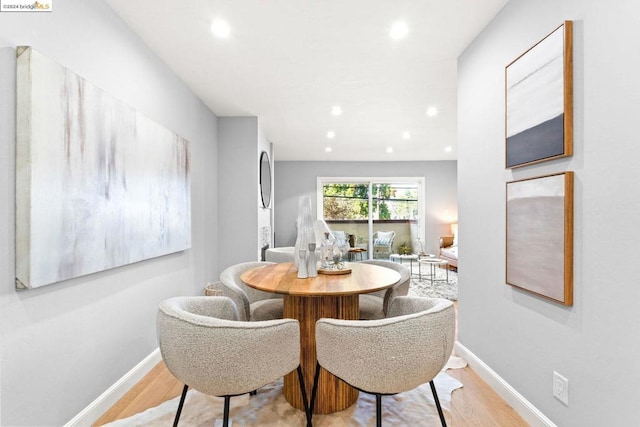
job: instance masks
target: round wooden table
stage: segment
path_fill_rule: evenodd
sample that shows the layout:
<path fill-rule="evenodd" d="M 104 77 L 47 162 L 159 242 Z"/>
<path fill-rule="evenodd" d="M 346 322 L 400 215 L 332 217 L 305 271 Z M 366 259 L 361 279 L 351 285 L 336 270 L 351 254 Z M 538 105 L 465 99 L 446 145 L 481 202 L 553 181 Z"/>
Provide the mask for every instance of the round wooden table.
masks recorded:
<path fill-rule="evenodd" d="M 315 322 L 322 317 L 355 320 L 359 319 L 358 295 L 388 288 L 400 280 L 400 274 L 394 270 L 376 265 L 361 263 L 345 263 L 345 268 L 349 268 L 353 271 L 349 274 L 331 275 L 319 274 L 315 278 L 298 279 L 294 263 L 279 263 L 249 270 L 241 275 L 241 280 L 249 286 L 264 291 L 284 294 L 284 317 L 297 319 L 300 323 L 301 333 L 301 365 L 308 397 L 310 399 L 316 363 L 315 332 Z M 357 401 L 358 391 L 323 369 L 320 373 L 314 414 L 326 414 L 336 412 L 347 408 Z M 293 372 L 284 377 L 283 393 L 288 402 L 296 408 L 304 410 L 297 374 Z"/>

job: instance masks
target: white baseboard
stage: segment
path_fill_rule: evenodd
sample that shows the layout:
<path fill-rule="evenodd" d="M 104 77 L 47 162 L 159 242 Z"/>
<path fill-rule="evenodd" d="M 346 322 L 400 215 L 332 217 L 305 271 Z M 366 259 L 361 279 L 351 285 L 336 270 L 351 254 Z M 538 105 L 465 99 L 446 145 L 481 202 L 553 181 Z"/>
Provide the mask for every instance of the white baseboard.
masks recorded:
<path fill-rule="evenodd" d="M 161 361 L 160 349 L 156 349 L 128 372 L 90 404 L 72 419 L 66 423 L 64 427 L 69 427 L 90 426 L 94 423 L 123 396 L 154 367 Z"/>
<path fill-rule="evenodd" d="M 469 366 L 501 397 L 526 421 L 533 427 L 557 427 L 557 426 L 494 371 L 473 353 L 458 341 L 456 341 L 454 347 L 455 353 L 459 356 L 466 360 Z"/>

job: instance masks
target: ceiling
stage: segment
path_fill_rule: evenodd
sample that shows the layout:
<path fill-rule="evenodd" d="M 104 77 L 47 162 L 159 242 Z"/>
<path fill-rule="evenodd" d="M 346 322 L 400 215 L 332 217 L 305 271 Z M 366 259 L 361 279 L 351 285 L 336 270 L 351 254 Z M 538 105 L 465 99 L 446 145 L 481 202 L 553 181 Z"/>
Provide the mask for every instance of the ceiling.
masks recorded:
<path fill-rule="evenodd" d="M 257 116 L 267 139 L 273 143 L 275 160 L 456 160 L 456 113 L 457 57 L 509 0 L 229 0 L 105 0 L 145 42 L 202 100 L 218 116 Z M 224 19 L 232 30 L 227 38 L 219 38 L 212 33 L 211 26 L 214 19 Z M 409 30 L 404 38 L 396 40 L 389 36 L 392 24 L 404 20 Z M 336 104 L 342 108 L 342 115 L 332 115 L 331 110 Z M 434 117 L 426 113 L 431 106 L 439 111 Z M 336 133 L 333 139 L 326 137 L 329 131 Z"/>

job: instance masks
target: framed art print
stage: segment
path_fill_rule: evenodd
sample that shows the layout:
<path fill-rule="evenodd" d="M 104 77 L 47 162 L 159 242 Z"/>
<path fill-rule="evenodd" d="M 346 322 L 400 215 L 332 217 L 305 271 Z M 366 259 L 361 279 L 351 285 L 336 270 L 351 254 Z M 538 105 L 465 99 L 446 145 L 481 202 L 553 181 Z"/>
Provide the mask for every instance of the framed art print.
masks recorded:
<path fill-rule="evenodd" d="M 563 304 L 569 306 L 573 304 L 573 186 L 574 178 L 573 171 L 509 182 L 506 186 L 506 283 Z"/>
<path fill-rule="evenodd" d="M 563 24 L 508 65 L 505 70 L 505 86 L 506 118 L 505 122 L 506 138 L 506 168 L 512 168 L 572 155 L 573 128 L 572 37 L 572 21 L 565 21 Z"/>

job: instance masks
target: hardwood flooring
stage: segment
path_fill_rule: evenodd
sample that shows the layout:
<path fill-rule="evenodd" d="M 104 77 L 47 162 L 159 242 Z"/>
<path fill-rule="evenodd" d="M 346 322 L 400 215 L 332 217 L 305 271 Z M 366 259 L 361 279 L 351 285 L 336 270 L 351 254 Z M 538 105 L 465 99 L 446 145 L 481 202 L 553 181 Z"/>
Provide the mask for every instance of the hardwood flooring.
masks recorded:
<path fill-rule="evenodd" d="M 166 401 L 174 398 L 180 395 L 184 384 L 179 382 L 168 370 L 163 362 L 160 362 L 113 406 L 92 425 L 97 426 L 101 426 L 119 419 L 126 418 L 158 405 Z"/>
<path fill-rule="evenodd" d="M 451 407 L 451 426 L 462 427 L 486 427 L 505 426 L 512 427 L 529 426 L 526 422 L 475 373 L 471 368 L 467 367 L 462 369 L 449 369 L 447 373 L 462 382 L 464 386 L 453 392 Z M 180 395 L 183 385 L 166 368 L 162 361 L 93 425 L 98 426 L 136 414 Z"/>

